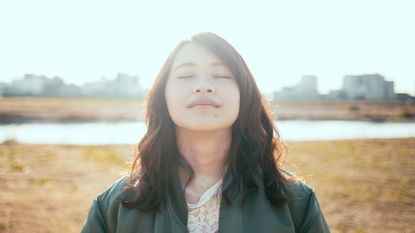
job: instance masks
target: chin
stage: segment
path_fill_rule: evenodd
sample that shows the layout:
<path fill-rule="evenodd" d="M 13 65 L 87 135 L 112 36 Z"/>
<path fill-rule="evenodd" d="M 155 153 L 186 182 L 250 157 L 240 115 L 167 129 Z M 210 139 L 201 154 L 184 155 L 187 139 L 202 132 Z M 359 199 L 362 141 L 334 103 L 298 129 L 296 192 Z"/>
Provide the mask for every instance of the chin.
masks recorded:
<path fill-rule="evenodd" d="M 179 127 L 186 130 L 199 131 L 206 131 L 204 132 L 213 131 L 219 131 L 229 129 L 231 128 L 231 125 L 226 125 L 210 124 L 205 122 L 203 123 L 198 123 L 192 124 L 182 125 Z"/>

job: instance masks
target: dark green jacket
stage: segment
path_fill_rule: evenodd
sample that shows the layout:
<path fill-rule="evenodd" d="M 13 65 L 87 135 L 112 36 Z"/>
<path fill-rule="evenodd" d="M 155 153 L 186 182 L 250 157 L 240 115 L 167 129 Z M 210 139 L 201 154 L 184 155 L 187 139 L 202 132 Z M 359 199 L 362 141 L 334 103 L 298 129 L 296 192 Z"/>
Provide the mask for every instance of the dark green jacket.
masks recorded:
<path fill-rule="evenodd" d="M 273 232 L 278 233 L 323 233 L 330 232 L 320 208 L 314 192 L 311 188 L 303 183 L 299 183 L 286 185 L 288 193 L 294 200 L 278 208 L 272 207 L 265 195 L 264 189 L 260 187 L 258 191 L 254 195 L 247 199 L 243 208 L 240 208 L 240 194 L 236 199 L 232 201 L 232 205 L 220 209 L 219 220 L 219 233 L 269 233 Z M 97 196 L 93 201 L 86 220 L 80 233 L 165 233 L 169 232 L 176 233 L 183 233 L 187 232 L 187 207 L 183 194 L 176 196 L 176 201 L 169 201 L 164 210 L 159 212 L 147 213 L 134 209 L 127 209 L 120 204 L 118 197 L 129 177 L 126 176 L 119 179 L 105 191 Z"/>

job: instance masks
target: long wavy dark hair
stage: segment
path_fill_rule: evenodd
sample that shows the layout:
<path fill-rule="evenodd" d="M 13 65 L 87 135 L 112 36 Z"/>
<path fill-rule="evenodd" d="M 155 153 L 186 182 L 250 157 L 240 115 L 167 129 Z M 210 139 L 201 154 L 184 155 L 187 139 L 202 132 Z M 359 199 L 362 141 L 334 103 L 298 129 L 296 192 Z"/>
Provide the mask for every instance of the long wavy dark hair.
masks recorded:
<path fill-rule="evenodd" d="M 136 156 L 133 162 L 126 191 L 127 195 L 122 195 L 121 201 L 126 208 L 137 208 L 144 211 L 157 210 L 167 199 L 177 185 L 178 171 L 179 166 L 187 167 L 189 174 L 188 184 L 193 177 L 193 170 L 180 154 L 177 145 L 175 130 L 175 126 L 168 112 L 165 94 L 165 89 L 172 63 L 178 51 L 187 43 L 196 43 L 210 50 L 228 66 L 235 78 L 240 91 L 240 108 L 238 117 L 232 126 L 232 141 L 227 160 L 228 167 L 223 182 L 222 196 L 225 204 L 231 204 L 232 199 L 244 188 L 244 200 L 257 191 L 259 187 L 264 187 L 267 198 L 273 206 L 278 207 L 289 200 L 284 190 L 284 183 L 289 180 L 280 168 L 280 162 L 285 151 L 285 147 L 281 140 L 266 102 L 260 93 L 253 77 L 241 55 L 224 39 L 213 33 L 199 33 L 180 43 L 172 52 L 167 59 L 147 96 L 147 110 L 146 115 L 147 131 L 137 146 Z"/>

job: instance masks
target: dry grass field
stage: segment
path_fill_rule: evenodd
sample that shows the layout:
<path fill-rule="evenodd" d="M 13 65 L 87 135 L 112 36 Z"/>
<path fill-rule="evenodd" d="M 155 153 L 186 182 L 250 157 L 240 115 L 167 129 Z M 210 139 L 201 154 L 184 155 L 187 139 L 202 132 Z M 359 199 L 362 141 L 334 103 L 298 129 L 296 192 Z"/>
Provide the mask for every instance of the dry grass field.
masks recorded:
<path fill-rule="evenodd" d="M 285 166 L 293 171 L 315 189 L 324 213 L 333 232 L 373 233 L 386 232 L 390 233 L 415 232 L 415 162 L 415 138 L 398 139 L 302 142 L 288 142 L 289 155 Z M 128 170 L 128 163 L 134 154 L 134 145 L 94 146 L 35 145 L 21 144 L 11 141 L 7 141 L 0 146 L 0 233 L 46 232 L 71 233 L 79 231 L 94 196 L 100 192 Z"/>
<path fill-rule="evenodd" d="M 143 101 L 132 99 L 121 99 L 77 98 L 40 98 L 23 97 L 19 98 L 6 98 L 0 99 L 0 124 L 34 122 L 73 122 L 108 121 L 135 121 L 143 119 Z"/>
<path fill-rule="evenodd" d="M 414 221 L 415 223 L 415 138 L 403 139 L 359 140 L 304 142 L 289 143 L 290 152 L 289 167 L 294 171 L 316 190 L 320 202 L 333 232 L 351 232 L 360 233 L 379 232 L 392 233 L 405 232 L 415 232 Z"/>
<path fill-rule="evenodd" d="M 270 103 L 273 110 L 280 120 L 298 119 L 319 120 L 341 120 L 386 121 L 415 121 L 415 103 L 391 102 L 371 102 L 367 101 L 351 102 L 323 101 L 275 101 Z"/>
<path fill-rule="evenodd" d="M 6 98 L 0 99 L 0 124 L 34 122 L 74 122 L 97 121 L 132 121 L 143 120 L 144 114 L 144 101 L 132 99 L 66 98 Z M 340 102 L 318 101 L 275 101 L 270 103 L 273 112 L 277 115 L 279 120 L 294 119 L 329 120 L 360 120 L 383 121 L 415 121 L 415 103 L 387 102 Z"/>

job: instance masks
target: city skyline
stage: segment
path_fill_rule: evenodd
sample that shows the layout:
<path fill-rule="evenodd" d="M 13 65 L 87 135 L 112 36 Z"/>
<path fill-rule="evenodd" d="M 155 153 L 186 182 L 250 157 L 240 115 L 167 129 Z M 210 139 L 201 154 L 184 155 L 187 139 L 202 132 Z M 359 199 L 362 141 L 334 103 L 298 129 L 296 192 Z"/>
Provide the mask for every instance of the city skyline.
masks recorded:
<path fill-rule="evenodd" d="M 148 89 L 142 87 L 139 76 L 133 74 L 121 73 L 117 73 L 115 78 L 102 78 L 98 80 L 80 85 L 65 83 L 65 80 L 58 76 L 50 77 L 42 75 L 27 74 L 10 82 L 0 82 L 0 97 L 25 96 L 73 97 L 104 97 L 127 98 L 141 98 L 145 96 Z M 342 87 L 339 89 L 332 89 L 327 94 L 318 92 L 319 87 L 318 77 L 314 75 L 303 75 L 295 85 L 283 87 L 270 93 L 262 93 L 267 100 L 275 99 L 280 100 L 356 100 L 399 101 L 414 101 L 415 97 L 407 93 L 400 93 L 394 91 L 395 82 L 387 79 L 383 76 L 378 74 L 362 74 L 358 75 L 345 75 L 342 80 Z"/>
<path fill-rule="evenodd" d="M 63 77 L 68 83 L 81 84 L 98 80 L 102 77 L 110 77 L 120 72 L 140 75 L 144 88 L 149 88 L 168 54 L 179 41 L 195 33 L 203 31 L 212 31 L 224 37 L 241 53 L 257 81 L 259 88 L 266 94 L 286 86 L 291 86 L 303 75 L 317 75 L 320 81 L 319 89 L 320 93 L 327 93 L 331 90 L 340 88 L 342 76 L 350 75 L 377 73 L 396 82 L 395 91 L 415 95 L 415 14 L 415 2 L 406 0 L 384 1 L 337 1 L 317 0 L 312 2 L 300 1 L 266 1 L 254 3 L 245 3 L 233 1 L 198 2 L 183 0 L 165 3 L 158 1 L 143 3 L 124 1 L 116 3 L 96 1 L 52 1 L 48 0 L 32 1 L 17 0 L 0 2 L 0 30 L 3 36 L 0 40 L 0 81 L 8 82 L 27 73 L 40 75 Z"/>
<path fill-rule="evenodd" d="M 82 86 L 87 84 L 99 82 L 105 80 L 113 80 L 117 75 L 123 74 L 140 77 L 140 84 L 143 89 L 148 89 L 151 87 L 143 85 L 141 81 L 143 81 L 142 77 L 136 74 L 132 74 L 124 72 L 118 72 L 111 76 L 102 76 L 99 78 L 94 80 L 90 80 L 83 82 L 77 83 L 67 79 L 59 75 L 47 76 L 49 75 L 41 74 L 27 73 L 20 76 L 17 76 L 9 80 L 4 81 L 0 79 L 0 84 L 3 83 L 9 84 L 16 80 L 24 79 L 27 76 L 37 76 L 41 77 L 41 76 L 49 78 L 58 78 L 65 82 L 65 84 L 70 85 Z M 349 76 L 375 75 L 380 75 L 384 77 L 382 74 L 376 73 L 358 73 L 354 74 L 346 74 L 338 79 L 339 84 L 337 89 L 335 88 L 326 90 L 326 92 L 322 92 L 317 84 L 317 90 L 319 94 L 329 94 L 330 91 L 340 89 L 344 81 L 344 77 Z M 319 80 L 319 75 L 309 74 L 303 74 L 296 78 L 298 79 L 293 79 L 292 84 L 284 86 L 280 86 L 275 89 L 268 89 L 267 91 L 259 90 L 265 94 L 270 94 L 274 92 L 279 91 L 287 87 L 291 86 L 296 85 L 301 78 L 305 76 L 314 76 Z M 396 93 L 404 93 L 412 95 L 410 92 L 400 92 L 395 90 Z M 386 77 L 384 78 L 391 81 L 396 84 L 396 80 L 392 80 Z"/>

